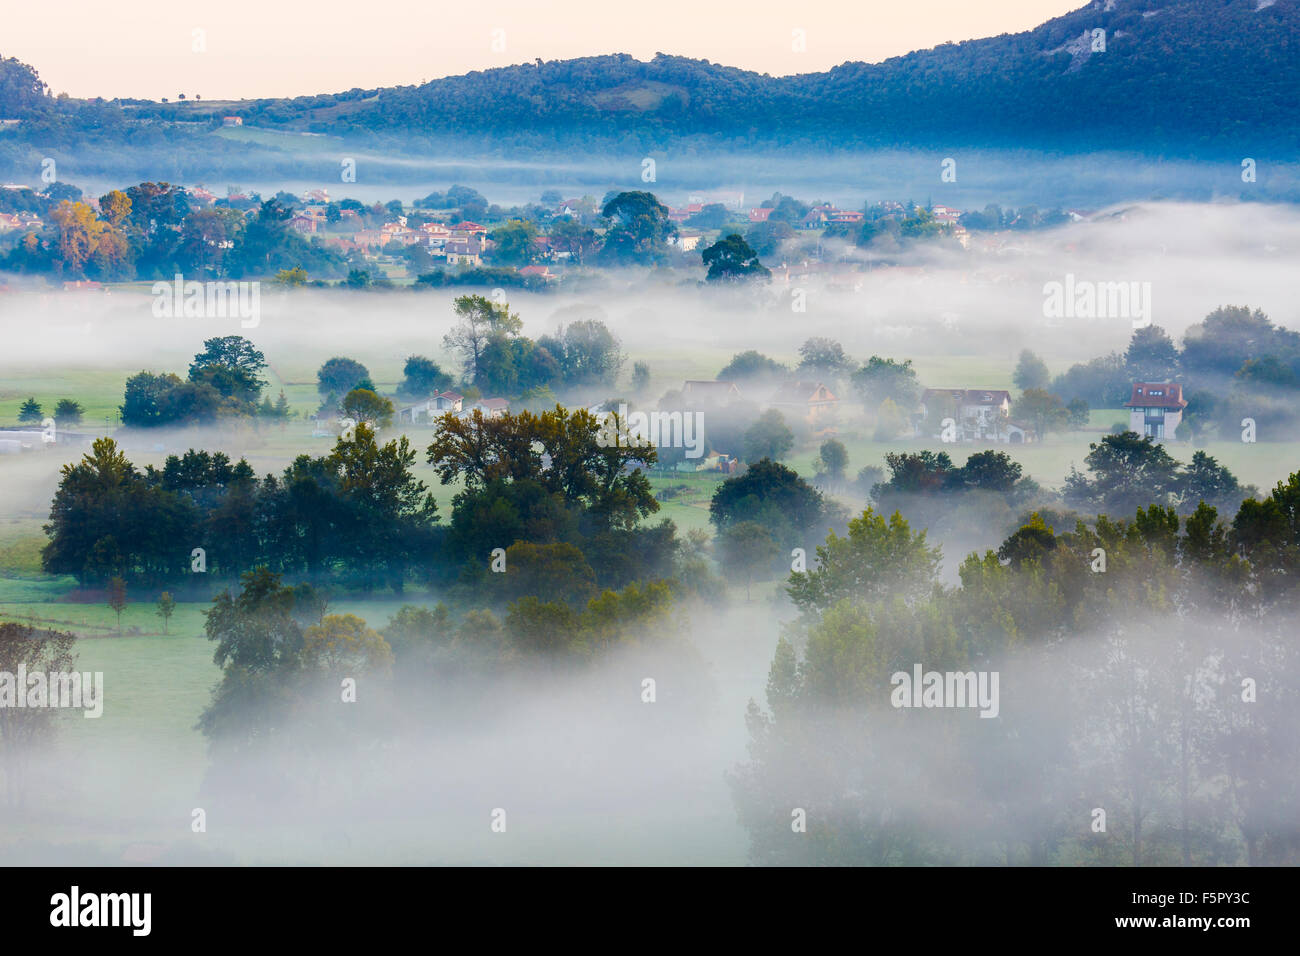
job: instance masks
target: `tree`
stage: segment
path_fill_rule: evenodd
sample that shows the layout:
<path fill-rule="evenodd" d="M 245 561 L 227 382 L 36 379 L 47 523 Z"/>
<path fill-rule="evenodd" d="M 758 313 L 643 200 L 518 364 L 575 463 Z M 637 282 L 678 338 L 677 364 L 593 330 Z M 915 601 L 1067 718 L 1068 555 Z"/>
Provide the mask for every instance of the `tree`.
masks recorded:
<path fill-rule="evenodd" d="M 893 452 L 886 454 L 885 460 L 891 476 L 889 481 L 883 484 L 875 492 L 878 497 L 891 493 L 918 494 L 930 494 L 947 491 L 960 481 L 960 470 L 956 469 L 947 453 L 925 450 L 915 453 L 903 453 Z"/>
<path fill-rule="evenodd" d="M 1022 475 L 1023 467 L 1006 453 L 988 450 L 971 454 L 960 471 L 960 479 L 967 487 L 1003 493 L 1010 492 Z"/>
<path fill-rule="evenodd" d="M 651 193 L 642 191 L 619 192 L 605 203 L 600 215 L 609 223 L 604 239 L 601 256 L 604 261 L 616 265 L 656 263 L 666 257 L 666 240 L 677 230 L 669 218 L 669 209 Z"/>
<path fill-rule="evenodd" d="M 1040 441 L 1051 431 L 1059 431 L 1065 428 L 1069 421 L 1069 412 L 1059 396 L 1052 394 L 1041 388 L 1029 388 L 1024 391 L 1012 410 L 1015 415 L 1031 424 Z"/>
<path fill-rule="evenodd" d="M 464 295 L 454 300 L 454 311 L 461 321 L 443 339 L 445 346 L 461 353 L 466 380 L 476 384 L 481 373 L 483 354 L 491 342 L 500 343 L 507 338 L 517 335 L 522 329 L 522 318 L 509 311 L 508 304 L 499 304 L 481 295 Z"/>
<path fill-rule="evenodd" d="M 255 402 L 266 382 L 260 375 L 267 366 L 264 355 L 246 338 L 236 335 L 205 339 L 203 351 L 197 354 L 189 368 L 189 381 L 195 384 L 209 384 L 221 395 L 246 403 Z"/>
<path fill-rule="evenodd" d="M 613 385 L 625 360 L 619 340 L 610 331 L 604 321 L 595 318 L 575 321 L 559 330 L 556 338 L 545 338 L 538 343 L 545 346 L 558 362 L 565 382 L 571 385 L 603 384 L 608 386 Z"/>
<path fill-rule="evenodd" d="M 504 583 L 508 593 L 514 599 L 529 596 L 562 602 L 571 606 L 584 606 L 596 593 L 596 574 L 579 548 L 568 542 L 540 543 L 519 540 L 506 549 L 506 573 Z"/>
<path fill-rule="evenodd" d="M 1187 371 L 1231 376 L 1249 358 L 1296 349 L 1297 333 L 1277 329 L 1262 310 L 1241 306 L 1224 306 L 1213 310 L 1202 322 L 1188 328 L 1183 340 L 1182 365 Z"/>
<path fill-rule="evenodd" d="M 710 520 L 719 531 L 734 523 L 745 521 L 756 521 L 769 529 L 782 544 L 793 543 L 793 539 L 826 526 L 835 518 L 834 511 L 820 493 L 790 468 L 770 460 L 763 460 L 750 465 L 744 473 L 726 479 L 714 492 L 709 508 Z"/>
<path fill-rule="evenodd" d="M 1087 427 L 1090 420 L 1090 408 L 1088 402 L 1082 398 L 1074 398 L 1067 405 L 1068 423 L 1071 428 L 1078 430 Z"/>
<path fill-rule="evenodd" d="M 641 395 L 648 389 L 650 381 L 650 368 L 647 362 L 639 360 L 633 364 L 632 379 L 632 386 L 633 392 L 637 395 Z"/>
<path fill-rule="evenodd" d="M 395 409 L 392 401 L 377 394 L 373 390 L 357 387 L 348 392 L 341 403 L 341 407 L 345 415 L 359 422 L 371 423 L 380 428 L 390 427 Z"/>
<path fill-rule="evenodd" d="M 30 397 L 21 404 L 18 417 L 19 423 L 38 423 L 42 421 L 44 417 L 42 406 L 36 401 L 34 397 Z"/>
<path fill-rule="evenodd" d="M 1190 463 L 1186 465 L 1178 480 L 1178 488 L 1182 510 L 1191 511 L 1203 501 L 1213 507 L 1234 510 L 1240 505 L 1243 498 L 1253 497 L 1254 488 L 1244 489 L 1230 470 L 1219 464 L 1217 459 L 1198 449 L 1193 455 Z"/>
<path fill-rule="evenodd" d="M 1016 387 L 1023 391 L 1032 389 L 1041 390 L 1046 389 L 1050 381 L 1050 373 L 1046 364 L 1043 360 L 1030 350 L 1026 349 L 1021 351 L 1013 378 Z"/>
<path fill-rule="evenodd" d="M 157 614 L 164 620 L 164 634 L 168 634 L 168 627 L 169 621 L 175 610 L 176 603 L 173 597 L 169 591 L 163 591 L 160 595 L 157 602 Z"/>
<path fill-rule="evenodd" d="M 62 425 L 76 425 L 82 422 L 84 414 L 84 408 L 76 401 L 69 399 L 61 399 L 56 406 L 54 414 L 55 421 Z"/>
<path fill-rule="evenodd" d="M 783 415 L 777 409 L 768 409 L 759 418 L 744 434 L 743 443 L 745 461 L 751 463 L 763 459 L 780 460 L 794 447 L 794 434 L 786 424 Z"/>
<path fill-rule="evenodd" d="M 703 263 L 708 269 L 706 280 L 710 282 L 738 282 L 757 278 L 768 279 L 772 273 L 759 262 L 758 256 L 741 235 L 733 233 L 704 249 L 701 254 Z"/>
<path fill-rule="evenodd" d="M 11 809 L 25 801 L 28 784 L 27 775 L 31 759 L 43 751 L 42 744 L 54 735 L 58 724 L 56 709 L 51 707 L 16 707 L 11 705 L 0 707 L 0 755 L 4 768 L 4 804 Z M 73 671 L 76 661 L 74 649 L 76 639 L 74 634 L 36 629 L 26 624 L 0 622 L 0 672 L 16 684 L 16 676 L 23 667 L 30 674 L 66 674 Z M 25 695 L 29 688 L 19 685 L 13 690 Z"/>
<path fill-rule="evenodd" d="M 721 230 L 731 219 L 732 214 L 725 206 L 719 203 L 712 203 L 704 206 L 702 210 L 690 217 L 687 223 L 691 228 L 701 230 Z"/>
<path fill-rule="evenodd" d="M 751 226 L 745 235 L 746 242 L 752 247 L 758 256 L 771 256 L 776 255 L 780 252 L 782 244 L 787 240 L 795 236 L 795 231 L 788 222 L 780 221 L 774 222 L 770 220 L 758 223 Z"/>
<path fill-rule="evenodd" d="M 803 379 L 811 378 L 822 381 L 836 388 L 854 370 L 854 363 L 844 351 L 840 343 L 832 339 L 824 337 L 813 337 L 806 340 L 799 348 L 800 362 L 796 372 Z"/>
<path fill-rule="evenodd" d="M 718 546 L 723 570 L 734 580 L 744 580 L 747 602 L 751 598 L 750 587 L 755 576 L 769 570 L 780 549 L 780 545 L 769 529 L 760 523 L 752 521 L 742 521 L 728 525 L 721 530 L 718 536 Z"/>
<path fill-rule="evenodd" d="M 734 355 L 731 360 L 717 375 L 717 380 L 740 383 L 759 380 L 764 381 L 771 381 L 788 373 L 789 369 L 784 365 L 755 350 L 748 350 Z"/>
<path fill-rule="evenodd" d="M 907 521 L 896 511 L 888 520 L 869 507 L 860 516 L 850 521 L 847 536 L 842 538 L 832 532 L 817 550 L 817 566 L 809 571 L 791 573 L 788 591 L 794 604 L 806 614 L 825 610 L 842 600 L 863 603 L 898 597 L 913 601 L 928 596 L 936 580 L 941 560 L 941 549 L 929 547 L 924 529 L 913 533 Z"/>
<path fill-rule="evenodd" d="M 1169 336 L 1160 326 L 1150 325 L 1134 331 L 1124 357 L 1129 376 L 1134 381 L 1159 383 L 1176 381 L 1179 371 L 1179 350 Z"/>
<path fill-rule="evenodd" d="M 1123 357 L 1115 352 L 1071 367 L 1065 374 L 1057 377 L 1053 380 L 1050 391 L 1068 401 L 1083 399 L 1093 408 L 1120 408 L 1129 397 L 1132 381 Z"/>
<path fill-rule="evenodd" d="M 537 254 L 536 241 L 539 233 L 536 224 L 529 220 L 511 219 L 489 235 L 495 245 L 492 254 L 494 260 L 505 265 L 524 266 L 533 261 Z"/>
<path fill-rule="evenodd" d="M 347 677 L 373 672 L 386 672 L 391 666 L 392 650 L 381 634 L 369 627 L 363 619 L 353 614 L 325 615 L 320 623 L 309 627 L 304 631 L 301 658 L 304 668 L 323 672 L 333 677 Z"/>
<path fill-rule="evenodd" d="M 247 402 L 242 410 L 238 401 L 225 398 L 210 382 L 186 383 L 173 373 L 157 374 L 141 372 L 127 379 L 123 403 L 119 408 L 123 424 L 129 427 L 153 427 L 170 424 L 206 423 L 213 421 L 223 412 L 248 411 Z"/>
<path fill-rule="evenodd" d="M 1041 562 L 1046 554 L 1057 547 L 1057 541 L 1052 528 L 1048 527 L 1039 513 L 1035 512 L 1031 516 L 1029 522 L 1022 526 L 1003 542 L 997 552 L 998 559 L 1009 563 L 1013 568 L 1020 569 L 1026 562 L 1033 561 Z"/>
<path fill-rule="evenodd" d="M 562 251 L 568 252 L 571 258 L 581 265 L 585 259 L 599 244 L 599 240 L 594 230 L 571 218 L 563 218 L 552 224 L 548 237 L 552 246 Z"/>
<path fill-rule="evenodd" d="M 873 355 L 852 377 L 853 385 L 868 407 L 877 407 L 886 399 L 893 401 L 905 411 L 916 407 L 919 401 L 921 389 L 910 359 L 900 363 L 892 359 L 886 359 Z"/>
<path fill-rule="evenodd" d="M 821 467 L 821 471 L 833 481 L 837 482 L 843 482 L 848 464 L 848 455 L 847 450 L 843 443 L 834 439 L 827 439 L 819 448 L 819 460 Z"/>
<path fill-rule="evenodd" d="M 1129 431 L 1105 436 L 1100 443 L 1092 443 L 1085 461 L 1091 473 L 1090 478 L 1072 468 L 1066 479 L 1064 494 L 1067 503 L 1095 508 L 1098 513 L 1129 514 L 1149 504 L 1163 504 L 1177 491 L 1177 464 L 1153 438 Z"/>
<path fill-rule="evenodd" d="M 65 200 L 51 211 L 50 219 L 57 229 L 59 254 L 66 270 L 75 275 L 82 274 L 99 248 L 101 240 L 109 230 L 108 225 L 97 217 L 92 207 L 84 203 Z"/>
<path fill-rule="evenodd" d="M 121 635 L 121 616 L 127 603 L 126 594 L 126 582 L 122 577 L 114 575 L 108 582 L 107 595 L 107 604 L 116 614 L 118 635 Z"/>
<path fill-rule="evenodd" d="M 355 388 L 360 381 L 369 378 L 369 373 L 365 366 L 353 359 L 336 356 L 326 361 L 317 372 L 318 392 L 323 397 L 331 395 L 337 396 L 345 394 Z"/>
<path fill-rule="evenodd" d="M 291 268 L 287 268 L 276 271 L 272 281 L 276 284 L 292 288 L 306 286 L 309 277 L 307 271 L 299 264 Z"/>
<path fill-rule="evenodd" d="M 102 218 L 115 228 L 120 228 L 131 215 L 132 203 L 130 197 L 124 192 L 117 190 L 111 190 L 99 199 L 99 202 Z"/>
<path fill-rule="evenodd" d="M 403 369 L 404 378 L 398 387 L 398 394 L 407 397 L 420 398 L 432 395 L 448 388 L 452 382 L 451 376 L 441 370 L 437 363 L 423 356 L 413 355 L 407 358 Z"/>
<path fill-rule="evenodd" d="M 573 411 L 559 406 L 536 415 L 527 411 L 488 419 L 477 410 L 470 416 L 443 415 L 435 441 L 428 447 L 428 459 L 444 485 L 463 480 L 467 494 L 480 497 L 458 499 L 457 514 L 467 518 L 470 509 L 513 495 L 532 495 L 535 491 L 556 499 L 563 510 L 577 506 L 592 528 L 630 530 L 637 522 L 660 508 L 641 465 L 652 466 L 658 459 L 654 447 L 632 445 L 618 437 L 617 415 L 612 415 L 603 422 L 584 409 Z M 526 502 L 514 499 L 509 506 L 517 515 Z M 550 504 L 538 504 L 539 512 L 550 510 Z M 549 457 L 549 467 L 544 467 L 543 453 Z"/>
<path fill-rule="evenodd" d="M 895 440 L 908 424 L 909 418 L 903 410 L 893 399 L 886 398 L 880 403 L 876 416 L 876 424 L 873 434 L 873 440 L 879 442 L 887 442 Z"/>
<path fill-rule="evenodd" d="M 285 728 L 292 700 L 286 688 L 287 680 L 300 669 L 303 646 L 303 630 L 294 618 L 295 590 L 282 584 L 280 576 L 262 566 L 241 575 L 239 594 L 224 591 L 214 598 L 205 623 L 206 638 L 216 643 L 213 661 L 224 673 L 199 721 L 199 730 L 222 748 L 241 749 L 272 738 Z"/>

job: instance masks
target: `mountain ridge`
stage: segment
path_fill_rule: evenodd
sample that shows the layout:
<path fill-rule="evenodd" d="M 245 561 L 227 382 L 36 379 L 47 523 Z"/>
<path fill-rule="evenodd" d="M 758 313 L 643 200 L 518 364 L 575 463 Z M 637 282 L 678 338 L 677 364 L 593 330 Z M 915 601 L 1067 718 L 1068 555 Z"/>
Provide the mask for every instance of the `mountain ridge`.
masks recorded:
<path fill-rule="evenodd" d="M 117 108 L 125 119 L 147 123 L 221 122 L 218 105 L 256 127 L 359 137 L 415 147 L 443 137 L 486 137 L 497 143 L 573 145 L 623 140 L 648 148 L 685 137 L 772 144 L 947 147 L 1020 145 L 1040 148 L 1192 153 L 1300 149 L 1300 0 L 1280 0 L 1261 7 L 1260 0 L 1097 0 L 1025 32 L 949 43 L 872 63 L 851 61 L 821 72 L 778 77 L 662 52 L 646 62 L 624 53 L 498 67 L 412 85 L 306 96 L 227 102 L 80 101 L 96 107 L 101 126 L 112 127 L 104 111 Z M 34 108 L 29 100 L 30 116 L 35 127 L 58 110 Z M 0 113 L 11 84 L 0 77 Z"/>

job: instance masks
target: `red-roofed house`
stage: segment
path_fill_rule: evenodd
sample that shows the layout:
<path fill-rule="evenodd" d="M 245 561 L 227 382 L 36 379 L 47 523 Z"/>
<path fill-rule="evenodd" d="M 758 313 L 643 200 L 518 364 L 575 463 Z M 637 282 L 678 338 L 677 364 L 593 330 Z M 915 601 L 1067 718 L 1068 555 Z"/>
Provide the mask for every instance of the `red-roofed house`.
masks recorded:
<path fill-rule="evenodd" d="M 1130 429 L 1140 435 L 1160 439 L 1173 438 L 1182 419 L 1183 411 L 1189 403 L 1183 398 L 1181 385 L 1170 383 L 1133 383 L 1131 399 L 1124 406 L 1130 408 Z"/>
<path fill-rule="evenodd" d="M 775 408 L 789 411 L 812 426 L 829 424 L 833 417 L 839 400 L 823 383 L 798 381 L 779 387 L 768 402 Z"/>
<path fill-rule="evenodd" d="M 752 208 L 749 212 L 749 220 L 752 222 L 766 222 L 775 210 L 773 206 L 772 208 Z"/>
<path fill-rule="evenodd" d="M 470 410 L 476 409 L 481 410 L 485 418 L 498 418 L 504 416 L 509 408 L 509 401 L 503 398 L 487 398 L 476 401 Z"/>

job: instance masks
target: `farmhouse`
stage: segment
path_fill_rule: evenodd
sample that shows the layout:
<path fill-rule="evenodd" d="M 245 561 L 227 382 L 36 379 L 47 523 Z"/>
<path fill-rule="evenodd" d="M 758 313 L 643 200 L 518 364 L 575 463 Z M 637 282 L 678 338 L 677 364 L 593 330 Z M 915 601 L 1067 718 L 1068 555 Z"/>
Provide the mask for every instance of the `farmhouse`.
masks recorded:
<path fill-rule="evenodd" d="M 1130 429 L 1140 435 L 1158 439 L 1173 438 L 1182 419 L 1183 411 L 1189 403 L 1183 398 L 1181 385 L 1172 383 L 1133 383 L 1131 399 L 1124 405 L 1130 409 Z"/>
<path fill-rule="evenodd" d="M 397 413 L 398 421 L 413 424 L 422 422 L 431 425 L 437 417 L 449 412 L 456 413 L 462 412 L 463 396 L 456 392 L 446 391 L 440 393 L 436 393 L 425 400 L 401 407 Z"/>
<path fill-rule="evenodd" d="M 823 383 L 804 382 L 800 381 L 781 386 L 769 399 L 769 403 L 772 407 L 791 413 L 811 426 L 828 425 L 833 419 L 839 400 Z"/>
<path fill-rule="evenodd" d="M 926 388 L 921 397 L 922 424 L 918 430 L 937 438 L 948 440 L 945 434 L 945 421 L 951 420 L 947 427 L 955 430 L 955 440 L 1025 443 L 1033 440 L 1033 430 L 1027 425 L 1012 421 L 1010 417 L 1010 391 L 997 389 Z"/>

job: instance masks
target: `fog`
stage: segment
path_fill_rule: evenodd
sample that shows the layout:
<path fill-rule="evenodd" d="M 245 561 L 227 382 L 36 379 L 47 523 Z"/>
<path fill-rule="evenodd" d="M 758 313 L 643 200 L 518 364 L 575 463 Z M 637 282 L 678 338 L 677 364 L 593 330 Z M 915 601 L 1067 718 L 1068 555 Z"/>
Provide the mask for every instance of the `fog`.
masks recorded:
<path fill-rule="evenodd" d="M 8 811 L 25 831 L 6 856 L 14 864 L 75 862 L 720 865 L 790 861 L 874 864 L 916 862 L 921 843 L 941 841 L 947 863 L 1031 863 L 1065 840 L 1076 864 L 1178 862 L 1184 831 L 1295 828 L 1296 744 L 1293 735 L 1297 656 L 1258 631 L 1142 618 L 1090 627 L 1051 645 L 1038 642 L 972 666 L 1001 674 L 998 719 L 983 720 L 974 709 L 895 709 L 883 675 L 856 697 L 805 717 L 790 748 L 770 755 L 757 794 L 740 789 L 749 832 L 741 828 L 728 780 L 745 779 L 744 704 L 761 693 L 777 630 L 772 608 L 741 605 L 723 614 L 698 608 L 654 649 L 612 654 L 593 666 L 563 664 L 490 678 L 453 674 L 423 686 L 376 677 L 359 678 L 357 704 L 340 704 L 329 680 L 308 691 L 308 710 L 280 730 L 279 743 L 238 759 L 217 756 L 204 773 L 166 751 L 166 734 L 131 717 L 129 699 L 147 673 L 109 670 L 105 716 L 96 722 L 63 714 L 58 749 L 37 754 L 22 777 L 27 800 Z M 887 638 L 893 658 L 943 669 L 926 648 Z M 1240 852 L 1196 845 L 1199 862 L 1242 863 Z M 1227 793 L 1249 791 L 1242 820 L 1224 809 Z M 825 843 L 844 826 L 863 834 L 863 843 Z M 1259 703 L 1240 700 L 1245 677 L 1259 680 Z M 807 834 L 790 829 L 797 810 L 807 813 Z M 656 679 L 656 701 L 642 700 L 646 677 Z M 1194 774 L 1185 796 L 1175 785 L 1184 769 Z M 203 810 L 205 831 L 193 832 L 194 810 Z"/>
<path fill-rule="evenodd" d="M 599 198 L 611 189 L 649 189 L 675 206 L 716 189 L 742 194 L 746 210 L 777 191 L 809 201 L 820 198 L 850 208 L 885 199 L 942 202 L 962 208 L 983 208 L 986 204 L 1095 209 L 1115 203 L 1151 199 L 1214 201 L 1224 197 L 1271 202 L 1300 202 L 1300 167 L 1292 159 L 1255 154 L 1257 181 L 1242 183 L 1241 157 L 1174 159 L 1130 153 L 1054 153 L 1009 149 L 827 149 L 810 152 L 793 148 L 736 150 L 711 143 L 638 141 L 564 150 L 489 152 L 479 140 L 432 145 L 412 156 L 406 143 L 390 149 L 342 139 L 258 130 L 282 148 L 263 148 L 262 142 L 231 142 L 228 149 L 161 160 L 157 151 L 54 153 L 61 179 L 96 195 L 144 180 L 163 180 L 189 185 L 203 182 L 220 195 L 229 183 L 270 196 L 281 190 L 328 189 L 334 198 L 351 197 L 365 201 L 412 200 L 457 183 L 475 188 L 502 207 L 536 201 L 544 190 L 557 189 L 568 197 L 589 194 Z M 39 185 L 40 158 L 0 171 L 8 181 Z M 340 163 L 345 157 L 355 161 L 355 182 L 341 182 Z M 956 181 L 941 181 L 941 162 L 955 160 Z M 645 158 L 655 160 L 654 179 L 643 179 Z"/>
<path fill-rule="evenodd" d="M 1031 346 L 1053 364 L 1075 361 L 1125 347 L 1134 327 L 1128 318 L 1060 320 L 1044 317 L 1044 284 L 1073 275 L 1081 281 L 1151 283 L 1153 321 L 1176 338 L 1219 304 L 1244 304 L 1263 309 L 1277 324 L 1300 328 L 1300 308 L 1293 295 L 1293 266 L 1300 249 L 1300 215 L 1294 207 L 1253 204 L 1189 204 L 1168 202 L 1113 207 L 1091 220 L 1039 231 L 1002 233 L 994 240 L 973 232 L 969 251 L 923 246 L 907 251 L 842 249 L 871 268 L 848 289 L 848 269 L 830 264 L 801 275 L 807 256 L 794 247 L 767 259 L 775 280 L 765 292 L 702 289 L 703 267 L 667 275 L 628 270 L 583 282 L 577 291 L 550 294 L 503 291 L 530 337 L 554 331 L 559 311 L 576 305 L 600 307 L 630 357 L 672 355 L 662 362 L 716 372 L 734 352 L 753 347 L 788 360 L 807 336 L 835 336 L 854 357 L 890 349 L 920 360 L 929 355 L 1010 358 Z M 310 382 L 318 365 L 333 354 L 347 354 L 372 365 L 380 383 L 398 381 L 403 360 L 414 351 L 454 365 L 441 340 L 455 322 L 450 301 L 471 289 L 353 293 L 339 290 L 262 291 L 260 320 L 249 329 L 237 318 L 157 318 L 148 284 L 107 294 L 37 293 L 19 277 L 7 278 L 16 293 L 0 298 L 0 331 L 5 347 L 0 362 L 5 369 L 50 367 L 178 370 L 209 336 L 243 334 L 262 350 L 283 380 Z M 798 288 L 806 294 L 806 310 L 796 312 L 782 295 Z"/>
<path fill-rule="evenodd" d="M 166 679 L 146 666 L 105 665 L 105 716 L 60 713 L 53 748 L 31 755 L 17 804 L 6 808 L 7 861 L 20 864 L 128 862 L 231 863 L 741 864 L 790 861 L 789 840 L 807 839 L 818 862 L 908 863 L 921 833 L 942 841 L 959 863 L 1034 862 L 1062 818 L 1078 863 L 1122 862 L 1134 843 L 1176 862 L 1179 833 L 1222 825 L 1228 793 L 1248 788 L 1251 827 L 1295 827 L 1295 725 L 1300 679 L 1290 621 L 1197 622 L 1194 601 L 1161 619 L 1081 622 L 1069 640 L 1049 644 L 1030 634 L 1021 647 L 968 667 L 1000 671 L 1000 718 L 983 720 L 972 710 L 893 709 L 887 680 L 811 721 L 806 751 L 793 746 L 769 762 L 764 806 L 740 799 L 730 782 L 749 759 L 746 704 L 763 701 L 776 643 L 796 612 L 783 598 L 745 600 L 684 603 L 667 632 L 644 635 L 642 646 L 572 666 L 440 673 L 422 685 L 410 674 L 359 676 L 356 704 L 339 703 L 338 681 L 296 690 L 306 702 L 270 749 L 234 757 L 176 745 L 176 727 L 192 727 L 220 674 L 214 666 L 163 692 L 175 705 L 165 727 L 131 703 L 136 691 Z M 1151 283 L 1151 320 L 1176 338 L 1220 304 L 1257 306 L 1279 324 L 1300 330 L 1294 271 L 1300 250 L 1300 211 L 1288 205 L 1148 201 L 1107 207 L 1092 220 L 1040 231 L 971 237 L 970 249 L 840 250 L 870 269 L 847 283 L 839 266 L 805 275 L 797 246 L 767 260 L 776 281 L 764 290 L 705 289 L 701 275 L 628 269 L 553 294 L 507 292 L 530 337 L 552 332 L 574 307 L 599 308 L 630 359 L 650 363 L 654 396 L 695 378 L 713 378 L 734 353 L 753 348 L 790 363 L 805 338 L 829 335 L 859 362 L 874 354 L 915 360 L 923 385 L 982 386 L 993 367 L 1010 370 L 1023 347 L 1040 353 L 1054 370 L 1127 346 L 1131 320 L 1046 318 L 1043 285 L 1062 280 Z M 441 341 L 453 325 L 452 298 L 476 290 L 264 290 L 255 327 L 235 319 L 155 317 L 148 283 L 107 294 L 48 292 L 19 277 L 6 277 L 12 291 L 0 297 L 0 378 L 6 398 L 77 393 L 87 375 L 105 375 L 115 396 L 136 370 L 184 372 L 206 337 L 244 334 L 267 356 L 274 393 L 285 384 L 302 411 L 315 397 L 315 369 L 340 354 L 365 362 L 382 389 L 392 390 L 407 356 L 419 353 L 456 367 Z M 0 521 L 30 526 L 46 517 L 61 464 L 78 459 L 80 447 L 0 457 Z M 248 456 L 259 476 L 289 463 L 266 434 L 219 428 L 118 436 L 138 466 L 196 446 Z M 826 826 L 855 819 L 874 837 L 857 846 L 825 846 Z M 1195 741 L 1196 787 L 1184 801 L 1170 783 L 1193 757 L 1179 739 L 1188 725 Z M 946 669 L 921 646 L 900 646 L 884 659 Z M 111 658 L 90 637 L 78 643 L 84 670 Z M 1240 710 L 1241 679 L 1259 680 L 1258 710 Z M 1091 828 L 1095 808 L 1106 809 L 1115 840 L 1104 844 Z M 942 540 L 950 568 L 973 544 Z M 808 834 L 791 832 L 792 810 L 808 812 Z M 206 833 L 191 830 L 194 809 L 205 811 Z M 643 701 L 645 678 L 655 679 L 655 702 Z M 358 611 L 380 629 L 388 613 Z M 505 810 L 505 832 L 492 830 L 495 810 Z M 94 435 L 109 429 L 92 419 L 81 430 Z M 1217 862 L 1245 862 L 1226 846 Z"/>

